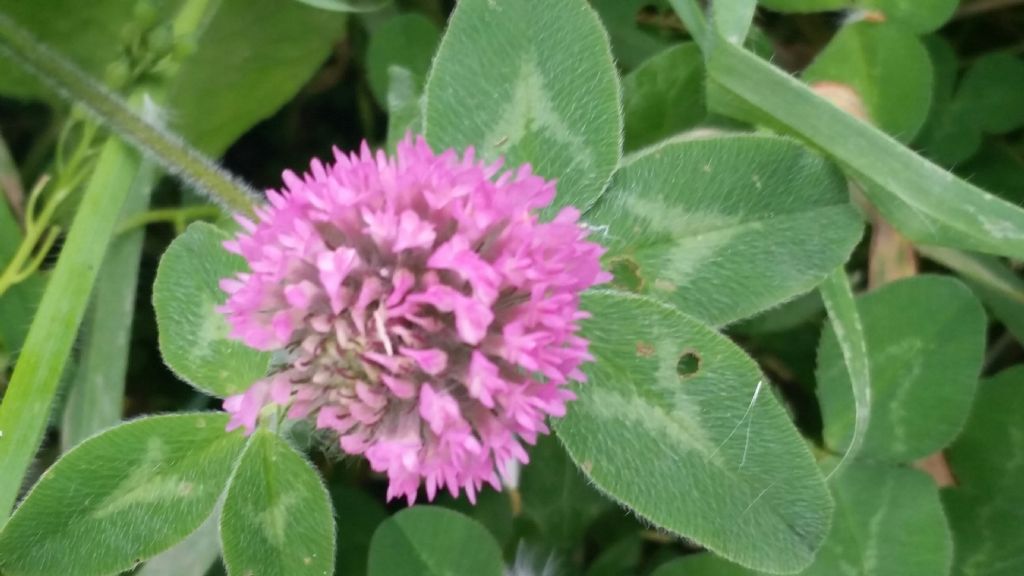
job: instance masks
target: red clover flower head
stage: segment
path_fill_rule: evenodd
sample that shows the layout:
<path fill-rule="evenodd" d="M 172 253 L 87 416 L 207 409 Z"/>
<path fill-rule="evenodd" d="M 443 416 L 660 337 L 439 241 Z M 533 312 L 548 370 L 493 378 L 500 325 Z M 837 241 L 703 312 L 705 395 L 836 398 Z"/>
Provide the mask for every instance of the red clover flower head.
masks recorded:
<path fill-rule="evenodd" d="M 254 429 L 261 409 L 270 404 L 286 407 L 288 418 L 314 417 L 317 428 L 336 431 L 342 451 L 365 456 L 373 469 L 389 476 L 388 499 L 401 496 L 414 503 L 421 481 L 430 500 L 443 487 L 456 496 L 464 488 L 472 501 L 485 482 L 499 489 L 498 472 L 512 461 L 527 462 L 524 446 L 547 432 L 545 418 L 562 416 L 573 395 L 567 384 L 585 379 L 579 365 L 591 359 L 577 323 L 588 315 L 578 309 L 580 292 L 609 279 L 598 263 L 604 249 L 589 240 L 575 208 L 563 208 L 551 221 L 541 222 L 536 212 L 553 201 L 556 185 L 532 173 L 527 164 L 514 171 L 501 171 L 501 162 L 477 161 L 473 150 L 435 154 L 422 138 L 406 138 L 393 159 L 364 145 L 359 153 L 345 154 L 335 149 L 333 166 L 313 159 L 309 174 L 284 173 L 285 190 L 268 192 L 269 203 L 256 211 L 256 221 L 237 217 L 244 230 L 224 247 L 246 259 L 251 270 L 221 282 L 228 299 L 219 310 L 231 325 L 231 337 L 259 350 L 283 350 L 287 361 L 271 375 L 223 403 L 231 418 L 229 428 Z"/>

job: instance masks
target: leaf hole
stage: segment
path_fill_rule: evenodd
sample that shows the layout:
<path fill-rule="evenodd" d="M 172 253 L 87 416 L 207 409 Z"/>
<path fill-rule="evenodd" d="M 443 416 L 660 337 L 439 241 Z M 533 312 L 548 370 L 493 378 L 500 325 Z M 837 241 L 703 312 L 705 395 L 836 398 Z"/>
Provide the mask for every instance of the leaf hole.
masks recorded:
<path fill-rule="evenodd" d="M 696 351 L 685 351 L 680 357 L 676 365 L 677 373 L 680 378 L 686 378 L 694 376 L 699 372 L 702 359 Z"/>

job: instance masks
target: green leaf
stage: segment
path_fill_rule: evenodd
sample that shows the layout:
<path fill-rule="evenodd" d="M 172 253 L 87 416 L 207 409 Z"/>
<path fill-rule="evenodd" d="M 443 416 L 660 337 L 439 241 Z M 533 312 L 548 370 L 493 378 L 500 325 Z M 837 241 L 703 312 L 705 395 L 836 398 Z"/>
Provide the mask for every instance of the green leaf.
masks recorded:
<path fill-rule="evenodd" d="M 508 542 L 515 536 L 520 536 L 516 532 L 514 513 L 512 507 L 515 496 L 512 492 L 491 490 L 484 490 L 477 494 L 475 503 L 463 497 L 459 498 L 452 497 L 447 492 L 440 494 L 434 502 L 439 506 L 443 506 L 460 513 L 478 522 L 486 528 L 501 548 L 505 548 Z"/>
<path fill-rule="evenodd" d="M 832 493 L 836 503 L 835 517 L 827 540 L 810 567 L 800 572 L 800 576 L 835 576 L 841 574 L 855 574 L 859 576 L 935 576 L 949 573 L 952 554 L 950 534 L 935 484 L 929 477 L 915 470 L 859 462 L 844 469 L 832 483 Z M 755 576 L 763 573 L 747 570 L 708 553 L 686 557 L 661 567 L 651 576 Z"/>
<path fill-rule="evenodd" d="M 960 0 L 781 0 L 759 0 L 760 4 L 768 8 L 782 12 L 795 12 L 800 13 L 832 11 L 847 8 L 859 8 L 863 10 L 881 11 L 885 21 L 892 21 L 918 34 L 934 31 L 951 18 Z"/>
<path fill-rule="evenodd" d="M 861 316 L 870 362 L 871 420 L 861 453 L 862 457 L 896 463 L 907 462 L 939 451 L 952 441 L 964 425 L 975 390 L 984 355 L 986 319 L 983 309 L 970 291 L 963 284 L 948 276 L 919 276 L 886 285 L 859 298 L 856 307 Z M 854 425 L 854 412 L 850 381 L 840 356 L 834 330 L 828 327 L 823 334 L 819 357 L 818 380 L 826 445 L 841 452 L 849 443 Z"/>
<path fill-rule="evenodd" d="M 938 35 L 933 35 L 923 39 L 932 61 L 935 78 L 931 110 L 927 121 L 918 135 L 915 146 L 921 149 L 924 154 L 945 166 L 957 166 L 975 154 L 982 142 L 981 131 L 964 112 L 954 97 L 959 74 L 960 62 L 955 50 L 949 41 Z"/>
<path fill-rule="evenodd" d="M 896 25 L 863 21 L 842 28 L 804 72 L 803 77 L 808 83 L 833 82 L 850 87 L 860 96 L 873 122 L 885 131 L 904 142 L 910 142 L 927 120 L 933 89 L 933 71 L 929 54 L 919 39 L 911 33 Z"/>
<path fill-rule="evenodd" d="M 1024 481 L 1024 420 L 1020 417 L 1024 410 L 1024 367 L 1017 366 L 981 383 L 969 421 L 963 433 L 947 452 L 949 463 L 958 481 L 958 486 L 945 491 L 943 497 L 954 536 L 955 548 L 954 575 L 1014 576 L 1024 571 L 1024 524 L 1021 520 L 1021 512 L 1024 508 L 1024 493 L 1020 489 Z"/>
<path fill-rule="evenodd" d="M 625 134 L 625 149 L 629 151 L 638 149 L 694 127 L 706 118 L 703 59 L 696 44 L 684 43 L 665 50 L 646 61 L 622 80 L 623 91 Z"/>
<path fill-rule="evenodd" d="M 954 88 L 959 70 L 959 61 L 948 42 L 931 39 L 928 44 L 936 65 L 937 83 L 935 95 L 935 110 L 920 138 L 920 145 L 929 156 L 946 165 L 956 168 L 976 183 L 991 186 L 991 182 L 976 176 L 978 168 L 963 165 L 964 160 L 974 157 L 984 160 L 999 149 L 989 145 L 985 155 L 975 155 L 981 145 L 983 133 L 1003 134 L 1024 126 L 1024 103 L 1018 95 L 1024 90 L 1024 61 L 1008 53 L 998 52 L 986 54 L 976 60 L 967 71 L 954 95 Z"/>
<path fill-rule="evenodd" d="M 266 374 L 271 360 L 271 354 L 252 349 L 237 341 L 228 339 L 229 328 L 226 321 L 215 309 L 225 301 L 226 296 L 219 287 L 220 280 L 248 269 L 244 259 L 225 250 L 221 244 L 230 237 L 227 233 L 207 223 L 199 222 L 193 224 L 169 246 L 161 259 L 153 289 L 153 301 L 159 329 L 159 344 L 164 361 L 179 377 L 198 389 L 215 396 L 224 397 L 244 391 L 254 382 Z"/>
<path fill-rule="evenodd" d="M 885 135 L 877 129 L 837 109 L 784 72 L 751 54 L 713 35 L 711 48 L 706 51 L 706 64 L 716 87 L 744 105 L 752 117 L 800 135 L 829 154 L 846 167 L 864 186 L 864 191 L 889 222 L 910 239 L 920 243 L 931 243 L 1024 258 L 1024 211 L 956 178 Z"/>
<path fill-rule="evenodd" d="M 992 52 L 977 59 L 965 73 L 956 96 L 956 104 L 964 115 L 984 132 L 996 134 L 1003 134 L 1024 126 L 1024 98 L 1020 98 L 1024 90 L 1024 60 L 1012 54 L 1003 52 Z"/>
<path fill-rule="evenodd" d="M 261 428 L 251 438 L 230 481 L 220 521 L 220 536 L 224 560 L 230 575 L 244 576 L 256 574 L 263 576 L 319 576 L 333 574 L 335 557 L 335 533 L 330 498 L 315 469 L 278 436 Z"/>
<path fill-rule="evenodd" d="M 940 27 L 952 17 L 961 0 L 859 0 L 861 6 L 866 9 L 874 9 L 882 12 L 885 18 L 901 24 L 916 33 L 921 34 L 934 31 Z"/>
<path fill-rule="evenodd" d="M 1016 205 L 1024 205 L 1024 145 L 1013 146 L 999 138 L 991 138 L 982 145 L 980 152 L 971 158 L 968 162 L 955 166 L 957 172 L 977 185 L 982 187 Z"/>
<path fill-rule="evenodd" d="M 198 39 L 196 52 L 184 60 L 167 91 L 167 101 L 171 106 L 168 116 L 170 127 L 181 133 L 192 145 L 210 154 L 219 155 L 240 135 L 261 120 L 269 116 L 290 99 L 324 62 L 335 42 L 346 32 L 346 15 L 321 11 L 299 3 L 280 0 L 220 0 L 218 8 Z"/>
<path fill-rule="evenodd" d="M 390 19 L 374 30 L 370 38 L 366 56 L 367 76 L 371 90 L 380 103 L 386 104 L 388 100 L 389 87 L 389 69 L 393 66 L 404 68 L 412 74 L 415 85 L 420 88 L 424 85 L 431 61 L 440 40 L 440 31 L 432 21 L 424 16 L 414 13 L 405 13 Z"/>
<path fill-rule="evenodd" d="M 378 10 L 390 4 L 392 0 L 295 0 L 295 1 L 324 10 L 338 12 L 369 12 Z"/>
<path fill-rule="evenodd" d="M 530 464 L 523 469 L 520 478 L 520 493 L 522 497 L 523 514 L 537 523 L 545 543 L 555 548 L 570 549 L 581 543 L 585 532 L 592 522 L 612 504 L 592 488 L 566 453 L 559 441 L 554 436 L 542 437 L 531 451 Z"/>
<path fill-rule="evenodd" d="M 586 576 L 620 576 L 624 574 L 635 574 L 637 566 L 642 561 L 644 552 L 644 540 L 638 532 L 632 532 L 610 545 L 604 548 L 589 566 L 586 572 Z"/>
<path fill-rule="evenodd" d="M 629 70 L 634 68 L 671 45 L 672 38 L 665 30 L 660 31 L 640 24 L 640 14 L 646 10 L 651 11 L 656 15 L 663 17 L 669 14 L 665 0 L 591 0 L 590 3 L 599 14 L 609 35 L 616 62 L 625 69 Z"/>
<path fill-rule="evenodd" d="M 383 523 L 374 534 L 371 545 L 368 568 L 368 576 L 392 576 L 403 574 L 426 576 L 502 576 L 504 569 L 501 552 L 497 544 L 485 528 L 476 522 L 456 512 L 434 506 L 417 506 L 403 510 Z"/>
<path fill-rule="evenodd" d="M 828 314 L 834 341 L 841 354 L 840 368 L 846 377 L 850 400 L 850 421 L 849 434 L 843 455 L 829 474 L 839 472 L 844 464 L 856 457 L 863 447 L 871 417 L 871 384 L 870 361 L 862 319 L 853 297 L 852 290 L 843 268 L 838 268 L 821 285 L 820 292 Z"/>
<path fill-rule="evenodd" d="M 869 576 L 931 576 L 948 574 L 952 558 L 952 542 L 936 485 L 930 477 L 916 470 L 857 462 L 843 470 L 832 482 L 833 494 L 836 504 L 836 513 L 828 539 L 810 568 L 803 572 L 803 576 L 831 576 L 847 573 Z"/>
<path fill-rule="evenodd" d="M 617 286 L 664 299 L 690 315 L 716 326 L 752 315 L 813 288 L 833 269 L 845 262 L 862 235 L 862 220 L 849 202 L 844 178 L 830 163 L 793 141 L 776 137 L 744 135 L 702 139 L 670 141 L 628 158 L 613 178 L 607 193 L 587 216 L 595 237 L 609 248 L 605 259 Z"/>
<path fill-rule="evenodd" d="M 433 65 L 426 87 L 424 132 L 436 149 L 475 147 L 483 158 L 504 155 L 510 166 L 530 162 L 537 174 L 559 180 L 555 207 L 573 205 L 583 211 L 598 198 L 621 157 L 622 121 L 619 105 L 619 81 L 609 49 L 608 38 L 596 14 L 584 0 L 461 0 L 455 9 Z"/>
<path fill-rule="evenodd" d="M 573 388 L 579 398 L 570 405 L 566 416 L 554 424 L 571 457 L 600 490 L 631 508 L 638 516 L 662 528 L 684 536 L 738 563 L 775 573 L 794 572 L 808 565 L 825 537 L 833 507 L 824 482 L 807 447 L 772 394 L 754 362 L 729 340 L 672 308 L 638 296 L 598 291 L 583 296 L 584 308 L 593 315 L 582 330 L 597 361 L 585 366 L 588 382 Z"/>
<path fill-rule="evenodd" d="M 48 0 L 42 3 L 35 0 L 4 0 L 3 11 L 53 49 L 64 55 L 93 77 L 103 77 L 106 67 L 120 55 L 122 47 L 120 40 L 122 28 L 132 20 L 132 3 L 121 0 L 97 0 L 86 3 L 75 0 Z M 7 54 L 0 53 L 0 92 L 6 96 L 21 99 L 36 99 L 50 95 L 47 89 L 34 78 L 12 63 Z"/>
<path fill-rule="evenodd" d="M 331 483 L 328 487 L 336 515 L 336 550 L 335 573 L 341 576 L 348 575 L 366 575 L 368 555 L 372 536 L 379 525 L 387 519 L 388 515 L 380 499 L 370 495 L 365 491 L 339 483 Z"/>
<path fill-rule="evenodd" d="M 711 553 L 706 552 L 686 556 L 664 564 L 654 571 L 650 576 L 753 576 L 757 573 L 735 564 L 730 563 Z"/>
<path fill-rule="evenodd" d="M 802 13 L 832 11 L 850 6 L 851 0 L 759 0 L 759 4 L 769 9 L 781 12 L 791 12 Z"/>
<path fill-rule="evenodd" d="M 926 257 L 956 272 L 965 283 L 970 286 L 977 296 L 1020 342 L 1024 342 L 1024 281 L 1011 269 L 996 258 L 937 247 L 919 246 L 918 251 Z"/>
<path fill-rule="evenodd" d="M 394 65 L 388 71 L 388 86 L 387 105 L 388 115 L 387 146 L 389 150 L 394 150 L 398 142 L 408 134 L 422 133 L 422 85 L 417 84 L 417 80 L 413 73 L 406 69 Z"/>
<path fill-rule="evenodd" d="M 83 576 L 111 574 L 126 570 L 182 540 L 210 515 L 245 444 L 241 434 L 224 432 L 228 417 L 224 414 L 198 413 L 150 417 L 126 423 L 84 442 L 61 458 L 38 482 L 0 534 L 0 569 L 6 576 L 72 574 Z"/>

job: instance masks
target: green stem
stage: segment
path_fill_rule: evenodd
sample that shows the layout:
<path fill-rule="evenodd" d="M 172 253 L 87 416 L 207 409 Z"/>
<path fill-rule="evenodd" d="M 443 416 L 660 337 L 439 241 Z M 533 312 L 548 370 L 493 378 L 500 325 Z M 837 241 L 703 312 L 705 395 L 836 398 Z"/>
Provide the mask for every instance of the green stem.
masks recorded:
<path fill-rule="evenodd" d="M 118 233 L 125 233 L 140 227 L 144 227 L 150 224 L 167 222 L 178 225 L 196 220 L 218 218 L 224 213 L 219 207 L 211 205 L 198 205 L 196 206 L 185 206 L 177 208 L 171 208 L 155 209 L 140 213 L 123 221 L 118 228 Z"/>
<path fill-rule="evenodd" d="M 0 462 L 4 463 L 0 475 L 0 526 L 5 522 L 17 497 L 22 480 L 44 435 L 62 371 L 67 363 L 74 340 L 86 308 L 91 290 L 123 206 L 141 162 L 140 157 L 117 138 L 110 138 L 103 147 L 60 255 L 31 326 L 0 409 Z"/>
<path fill-rule="evenodd" d="M 5 14 L 0 11 L 0 51 L 7 54 L 56 89 L 62 96 L 87 108 L 102 122 L 149 155 L 169 172 L 234 211 L 251 213 L 256 196 L 250 188 L 219 167 L 212 160 L 190 147 L 179 137 L 147 121 L 135 112 L 121 99 L 95 82 L 70 62 L 40 43 Z"/>
<path fill-rule="evenodd" d="M 61 188 L 48 200 L 38 217 L 35 213 L 35 207 L 48 180 L 43 177 L 31 191 L 26 209 L 25 234 L 12 258 L 0 274 L 0 295 L 4 294 L 10 287 L 22 281 L 32 274 L 39 266 L 56 239 L 59 229 L 48 227 L 57 207 L 67 197 L 67 190 Z"/>
<path fill-rule="evenodd" d="M 176 39 L 197 34 L 201 34 L 207 23 L 216 10 L 221 0 L 189 0 L 179 9 L 173 25 L 173 31 Z"/>

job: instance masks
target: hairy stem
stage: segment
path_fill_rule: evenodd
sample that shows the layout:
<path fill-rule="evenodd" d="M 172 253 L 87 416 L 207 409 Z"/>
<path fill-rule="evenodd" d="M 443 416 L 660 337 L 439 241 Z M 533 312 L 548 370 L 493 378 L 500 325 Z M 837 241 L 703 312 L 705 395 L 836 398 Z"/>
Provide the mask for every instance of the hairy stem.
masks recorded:
<path fill-rule="evenodd" d="M 222 169 L 212 160 L 190 147 L 179 137 L 149 122 L 135 112 L 120 98 L 98 84 L 70 62 L 40 43 L 0 10 L 0 52 L 5 53 L 57 90 L 62 96 L 85 107 L 104 124 L 145 152 L 169 172 L 231 210 L 239 212 L 251 213 L 256 196 L 250 188 Z"/>

